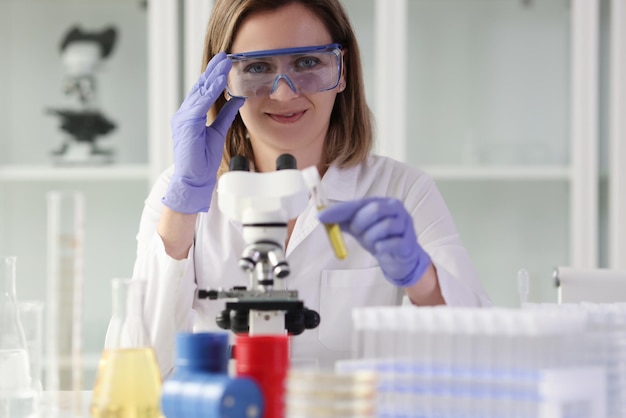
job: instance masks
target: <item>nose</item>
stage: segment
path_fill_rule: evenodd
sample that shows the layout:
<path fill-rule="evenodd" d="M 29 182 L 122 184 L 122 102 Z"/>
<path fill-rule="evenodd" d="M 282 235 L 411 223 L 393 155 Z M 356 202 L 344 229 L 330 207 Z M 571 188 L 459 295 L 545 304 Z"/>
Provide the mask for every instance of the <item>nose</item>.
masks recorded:
<path fill-rule="evenodd" d="M 297 87 L 293 83 L 290 78 L 283 74 L 276 76 L 270 92 L 270 98 L 275 99 L 281 100 L 285 100 L 290 99 L 299 95 Z"/>

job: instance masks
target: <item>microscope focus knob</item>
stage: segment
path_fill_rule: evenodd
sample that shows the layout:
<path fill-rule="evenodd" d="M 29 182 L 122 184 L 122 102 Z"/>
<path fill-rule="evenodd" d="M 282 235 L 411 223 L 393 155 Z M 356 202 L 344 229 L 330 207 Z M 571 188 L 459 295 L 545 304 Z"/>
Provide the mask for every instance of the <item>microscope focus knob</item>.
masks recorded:
<path fill-rule="evenodd" d="M 221 329 L 230 330 L 231 326 L 230 311 L 228 310 L 222 310 L 218 316 L 217 315 L 216 322 L 217 324 Z"/>
<path fill-rule="evenodd" d="M 285 317 L 285 328 L 289 334 L 294 336 L 302 334 L 306 328 L 305 323 L 304 314 L 303 310 L 295 310 L 286 312 Z"/>
<path fill-rule="evenodd" d="M 318 327 L 320 323 L 321 319 L 319 313 L 313 310 L 305 308 L 304 315 L 304 324 L 306 329 L 313 329 Z"/>
<path fill-rule="evenodd" d="M 232 311 L 231 315 L 230 328 L 235 334 L 244 333 L 249 333 L 249 311 L 244 309 L 245 310 L 236 310 Z"/>

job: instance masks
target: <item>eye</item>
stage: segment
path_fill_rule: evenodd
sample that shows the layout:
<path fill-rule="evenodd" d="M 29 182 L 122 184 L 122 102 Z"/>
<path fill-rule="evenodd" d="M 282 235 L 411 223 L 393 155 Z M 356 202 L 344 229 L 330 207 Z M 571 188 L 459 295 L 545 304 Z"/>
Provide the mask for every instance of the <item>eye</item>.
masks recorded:
<path fill-rule="evenodd" d="M 266 63 L 262 62 L 256 62 L 248 64 L 244 69 L 244 72 L 247 73 L 258 74 L 267 72 L 270 70 L 270 66 Z"/>
<path fill-rule="evenodd" d="M 318 65 L 320 61 L 316 57 L 310 56 L 306 56 L 308 57 L 303 57 L 298 59 L 296 63 L 296 68 L 308 69 L 316 67 Z"/>

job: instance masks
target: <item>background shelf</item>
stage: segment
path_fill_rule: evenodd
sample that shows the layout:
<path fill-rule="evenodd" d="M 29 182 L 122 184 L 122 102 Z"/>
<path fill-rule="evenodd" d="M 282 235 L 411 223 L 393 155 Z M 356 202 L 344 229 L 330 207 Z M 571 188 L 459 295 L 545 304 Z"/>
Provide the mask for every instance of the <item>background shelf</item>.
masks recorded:
<path fill-rule="evenodd" d="M 37 165 L 8 165 L 0 166 L 0 180 L 7 181 L 111 181 L 134 180 L 149 180 L 149 166 L 145 164 L 114 164 L 103 166 L 59 166 Z"/>
<path fill-rule="evenodd" d="M 563 166 L 517 166 L 513 165 L 509 166 L 476 166 L 470 165 L 466 166 L 460 165 L 433 165 L 420 167 L 437 180 L 455 180 L 464 181 L 482 180 L 505 181 L 524 181 L 528 180 L 545 181 L 569 181 L 571 178 L 571 168 Z"/>

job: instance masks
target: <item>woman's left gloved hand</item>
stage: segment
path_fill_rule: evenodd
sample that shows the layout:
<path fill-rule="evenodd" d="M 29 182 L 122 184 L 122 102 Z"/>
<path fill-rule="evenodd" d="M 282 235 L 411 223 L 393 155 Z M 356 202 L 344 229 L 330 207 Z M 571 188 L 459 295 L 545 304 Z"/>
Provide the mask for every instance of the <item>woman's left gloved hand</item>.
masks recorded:
<path fill-rule="evenodd" d="M 377 197 L 370 197 L 363 199 L 339 203 L 330 206 L 319 213 L 319 220 L 323 223 L 338 223 L 341 229 L 356 238 L 360 244 L 376 258 L 385 276 L 392 284 L 402 287 L 409 287 L 418 282 L 431 263 L 431 259 L 418 242 L 412 219 L 401 201 L 393 198 Z"/>

